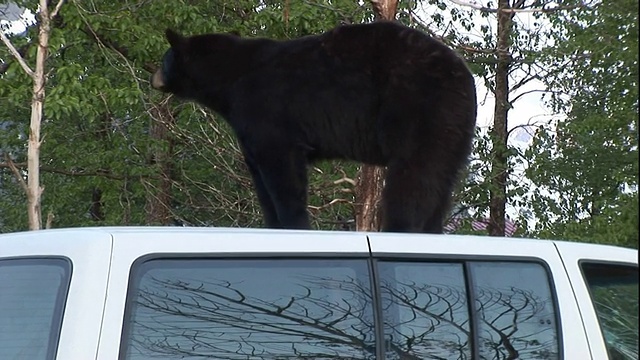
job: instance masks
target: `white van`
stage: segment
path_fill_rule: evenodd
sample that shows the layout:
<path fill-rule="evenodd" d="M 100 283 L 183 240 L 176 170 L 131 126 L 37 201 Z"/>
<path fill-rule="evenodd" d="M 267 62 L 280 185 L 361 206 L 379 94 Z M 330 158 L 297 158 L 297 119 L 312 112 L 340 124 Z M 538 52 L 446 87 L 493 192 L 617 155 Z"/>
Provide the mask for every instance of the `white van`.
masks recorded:
<path fill-rule="evenodd" d="M 396 360 L 427 359 L 542 359 L 599 360 L 638 359 L 638 250 L 607 246 L 551 241 L 444 235 L 242 229 L 145 227 L 141 228 L 81 228 L 18 233 L 0 235 L 0 359 L 57 360 L 254 359 L 359 359 Z"/>

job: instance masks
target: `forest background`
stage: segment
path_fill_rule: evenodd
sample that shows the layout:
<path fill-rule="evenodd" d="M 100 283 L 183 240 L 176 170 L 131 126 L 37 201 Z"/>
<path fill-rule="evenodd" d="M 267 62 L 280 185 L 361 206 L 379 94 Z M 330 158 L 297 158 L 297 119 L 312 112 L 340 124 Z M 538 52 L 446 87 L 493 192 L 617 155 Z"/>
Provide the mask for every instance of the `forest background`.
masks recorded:
<path fill-rule="evenodd" d="M 260 210 L 234 137 L 220 117 L 203 108 L 150 90 L 148 80 L 167 48 L 163 30 L 169 27 L 187 34 L 234 31 L 246 37 L 289 39 L 322 32 L 340 24 L 371 22 L 376 17 L 370 3 L 345 0 L 292 0 L 86 1 L 71 0 L 49 4 L 51 17 L 42 65 L 44 85 L 39 161 L 42 227 L 132 225 L 214 226 L 261 227 Z M 545 2 L 536 0 L 492 1 L 429 0 L 399 2 L 396 20 L 429 33 L 458 51 L 468 62 L 477 79 L 481 107 L 497 98 L 504 116 L 479 118 L 475 147 L 468 170 L 457 189 L 447 228 L 451 233 L 497 234 L 490 228 L 497 214 L 503 221 L 498 233 L 522 237 L 565 239 L 638 247 L 638 0 Z M 28 69 L 37 69 L 43 26 L 42 16 L 23 21 L 27 29 L 19 33 L 8 31 L 20 8 L 37 15 L 38 1 L 0 2 L 0 25 L 5 36 L 0 47 L 0 233 L 28 229 L 28 145 L 35 79 Z M 343 161 L 317 163 L 310 170 L 310 211 L 315 229 L 355 230 L 358 201 L 356 185 L 359 164 Z M 533 99 L 545 106 L 545 116 L 512 111 L 519 103 Z M 499 18 L 507 13 L 510 20 L 506 30 Z M 499 81 L 502 69 L 507 81 Z"/>

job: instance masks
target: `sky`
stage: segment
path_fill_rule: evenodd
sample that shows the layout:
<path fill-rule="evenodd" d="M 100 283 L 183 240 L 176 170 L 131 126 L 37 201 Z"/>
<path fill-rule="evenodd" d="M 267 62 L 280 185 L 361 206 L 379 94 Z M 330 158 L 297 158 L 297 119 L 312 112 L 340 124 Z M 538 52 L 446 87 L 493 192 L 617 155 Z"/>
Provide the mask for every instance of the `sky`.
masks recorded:
<path fill-rule="evenodd" d="M 12 3 L 6 3 L 4 4 L 0 4 L 0 19 L 6 21 L 14 21 L 19 19 L 20 17 L 20 12 L 21 12 L 19 7 Z"/>
<path fill-rule="evenodd" d="M 25 30 L 26 24 L 32 22 L 34 18 L 33 14 L 29 11 L 23 13 L 21 9 L 12 3 L 7 3 L 5 4 L 0 4 L 0 23 L 3 28 L 8 25 L 7 31 L 10 33 L 19 33 Z"/>
<path fill-rule="evenodd" d="M 525 95 L 513 104 L 514 107 L 508 112 L 508 119 L 509 129 L 527 124 L 534 125 L 542 123 L 548 123 L 554 115 L 545 106 L 541 99 L 541 93 L 533 93 Z M 479 101 L 478 108 L 477 126 L 487 128 L 491 126 L 493 122 L 493 115 L 495 100 L 493 96 L 483 84 L 481 79 L 476 78 L 476 86 Z M 532 138 L 530 132 L 527 128 L 522 128 L 515 131 L 509 140 L 511 144 L 521 146 L 529 144 Z M 545 85 L 535 79 L 528 84 L 524 86 L 517 92 L 509 96 L 512 98 L 523 92 L 531 90 L 543 90 Z"/>

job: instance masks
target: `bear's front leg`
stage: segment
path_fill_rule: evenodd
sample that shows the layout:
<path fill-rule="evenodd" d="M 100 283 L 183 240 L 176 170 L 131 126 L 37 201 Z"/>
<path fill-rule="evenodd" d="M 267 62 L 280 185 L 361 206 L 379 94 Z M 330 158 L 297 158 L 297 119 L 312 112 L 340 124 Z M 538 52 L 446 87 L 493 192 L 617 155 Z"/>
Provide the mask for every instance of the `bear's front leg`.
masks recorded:
<path fill-rule="evenodd" d="M 260 173 L 253 159 L 247 156 L 246 152 L 243 150 L 245 158 L 245 162 L 252 178 L 254 188 L 262 211 L 265 227 L 275 229 L 283 227 L 278 218 L 277 211 Z"/>
<path fill-rule="evenodd" d="M 255 189 L 263 211 L 266 225 L 271 228 L 298 229 L 310 229 L 309 217 L 307 210 L 307 194 L 308 190 L 307 163 L 305 152 L 287 144 L 279 143 L 264 149 L 254 146 L 247 146 L 245 158 L 253 179 Z"/>

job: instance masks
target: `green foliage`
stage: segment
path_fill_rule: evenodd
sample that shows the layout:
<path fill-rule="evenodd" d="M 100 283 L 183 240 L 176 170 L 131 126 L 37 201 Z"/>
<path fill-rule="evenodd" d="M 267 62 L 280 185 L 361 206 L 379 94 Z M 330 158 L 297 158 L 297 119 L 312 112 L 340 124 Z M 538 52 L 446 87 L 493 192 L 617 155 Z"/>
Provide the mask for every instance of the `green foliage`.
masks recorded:
<path fill-rule="evenodd" d="M 557 122 L 555 127 L 541 127 L 527 156 L 532 160 L 527 172 L 532 181 L 542 189 L 532 195 L 533 212 L 539 220 L 533 233 L 537 236 L 579 240 L 638 247 L 638 109 L 638 1 L 626 1 L 604 3 L 574 11 L 555 18 L 556 25 L 562 29 L 556 39 L 560 56 L 554 59 L 556 67 L 565 62 L 571 64 L 554 77 L 546 79 L 555 96 L 550 99 L 550 103 L 557 111 L 566 113 L 566 119 Z"/>
<path fill-rule="evenodd" d="M 199 0 L 183 2 L 165 0 L 130 2 L 69 0 L 63 7 L 51 34 L 42 149 L 43 218 L 54 214 L 53 227 L 102 225 L 167 224 L 205 226 L 261 226 L 260 211 L 234 137 L 222 119 L 197 106 L 165 97 L 150 89 L 148 79 L 167 47 L 163 34 L 166 27 L 188 34 L 211 32 L 237 32 L 243 35 L 286 39 L 322 32 L 339 24 L 373 21 L 370 5 L 346 0 L 234 1 Z M 544 126 L 537 131 L 532 147 L 525 151 L 509 147 L 509 167 L 512 171 L 507 190 L 508 206 L 519 214 L 520 235 L 583 240 L 637 246 L 638 236 L 638 72 L 637 1 L 624 0 L 575 10 L 515 16 L 511 41 L 513 89 L 533 80 L 544 80 L 555 95 L 547 99 L 555 114 L 567 114 L 557 127 Z M 445 0 L 400 1 L 398 18 L 401 22 L 424 30 L 458 50 L 467 59 L 472 70 L 488 88 L 493 91 L 496 53 L 495 13 L 457 6 Z M 9 64 L 0 75 L 0 163 L 7 154 L 17 165 L 25 164 L 32 81 L 0 44 L 0 65 Z M 310 172 L 310 209 L 316 229 L 353 229 L 353 185 L 357 165 L 347 162 L 318 163 Z M 471 230 L 470 221 L 488 215 L 491 167 L 494 157 L 488 129 L 479 127 L 470 166 L 455 195 L 453 214 L 465 217 L 458 233 L 483 233 Z M 25 195 L 11 170 L 0 166 L 0 232 L 26 229 Z M 37 30 L 33 25 L 23 34 L 10 36 L 16 48 L 26 48 L 26 61 L 34 64 Z M 32 11 L 38 9 L 36 0 L 17 2 Z M 513 169 L 527 167 L 526 179 L 514 176 Z M 539 6 L 539 2 L 526 1 L 525 6 Z M 568 6 L 578 2 L 562 2 Z"/>
<path fill-rule="evenodd" d="M 167 99 L 149 87 L 148 78 L 168 46 L 164 37 L 164 29 L 169 27 L 187 34 L 234 31 L 244 36 L 265 36 L 275 38 L 291 38 L 322 32 L 343 22 L 360 22 L 373 17 L 368 9 L 350 1 L 291 1 L 287 4 L 278 1 L 257 3 L 253 1 L 192 1 L 187 3 L 164 0 L 150 2 L 130 3 L 99 1 L 89 3 L 70 1 L 64 5 L 51 33 L 49 55 L 47 62 L 48 78 L 42 133 L 44 138 L 41 149 L 43 197 L 42 201 L 43 217 L 54 214 L 54 227 L 97 225 L 173 224 L 216 226 L 260 226 L 259 208 L 234 137 L 221 119 L 194 105 Z M 0 155 L 8 154 L 18 166 L 26 161 L 26 137 L 30 110 L 31 81 L 15 61 L 0 76 L 0 118 L 3 128 L 0 134 Z M 310 179 L 312 190 L 310 202 L 316 225 L 322 228 L 344 228 L 351 223 L 353 198 L 349 183 L 333 184 L 336 179 L 355 177 L 356 166 L 346 163 L 319 164 Z M 0 171 L 0 232 L 26 229 L 25 195 L 10 170 L 4 166 Z M 25 34 L 10 36 L 16 47 L 27 46 L 26 62 L 33 63 L 37 27 L 31 26 Z M 7 49 L 0 45 L 0 60 L 11 61 Z M 33 11 L 38 7 L 36 1 L 26 1 L 19 4 Z"/>

